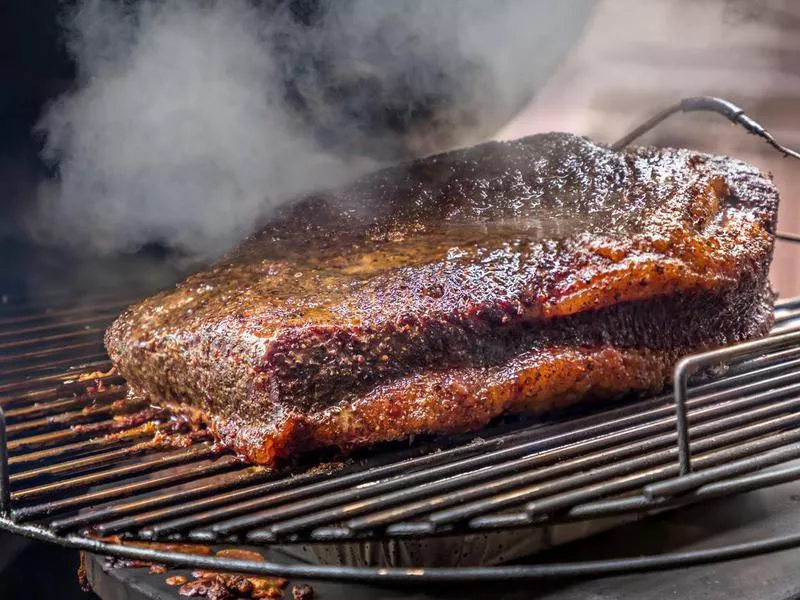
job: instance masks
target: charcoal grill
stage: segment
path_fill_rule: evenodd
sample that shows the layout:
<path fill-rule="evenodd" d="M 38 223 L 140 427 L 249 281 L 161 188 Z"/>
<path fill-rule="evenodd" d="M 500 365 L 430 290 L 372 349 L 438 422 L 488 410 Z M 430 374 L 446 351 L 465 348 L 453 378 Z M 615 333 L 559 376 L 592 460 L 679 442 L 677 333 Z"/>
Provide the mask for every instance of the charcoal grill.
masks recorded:
<path fill-rule="evenodd" d="M 98 554 L 186 566 L 304 578 L 395 582 L 497 580 L 603 575 L 683 566 L 743 557 L 800 546 L 800 532 L 713 549 L 601 561 L 452 568 L 398 568 L 262 563 L 193 555 L 127 541 L 181 541 L 275 546 L 430 538 L 540 528 L 562 523 L 646 514 L 800 478 L 800 405 L 800 297 L 777 302 L 775 326 L 770 337 L 683 359 L 676 368 L 674 392 L 632 404 L 603 408 L 588 416 L 567 412 L 541 421 L 518 419 L 500 423 L 479 434 L 370 449 L 344 462 L 285 473 L 244 465 L 235 456 L 219 449 L 202 432 L 184 436 L 185 448 L 159 445 L 159 431 L 181 426 L 153 408 L 122 403 L 126 383 L 113 372 L 102 347 L 102 331 L 121 309 L 134 300 L 109 293 L 77 306 L 59 305 L 55 298 L 42 305 L 6 303 L 0 313 L 0 527 L 11 532 Z"/>

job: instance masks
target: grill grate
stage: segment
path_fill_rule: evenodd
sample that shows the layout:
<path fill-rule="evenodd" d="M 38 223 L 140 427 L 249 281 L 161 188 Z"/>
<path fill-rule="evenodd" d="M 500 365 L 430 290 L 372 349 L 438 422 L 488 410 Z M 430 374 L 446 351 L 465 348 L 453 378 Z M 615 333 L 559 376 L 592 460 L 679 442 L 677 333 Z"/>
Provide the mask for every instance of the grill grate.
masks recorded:
<path fill-rule="evenodd" d="M 55 309 L 12 307 L 0 313 L 0 520 L 6 529 L 77 547 L 132 557 L 171 561 L 241 570 L 231 559 L 189 557 L 138 546 L 111 544 L 98 538 L 114 535 L 132 539 L 265 544 L 398 539 L 490 531 L 657 510 L 799 478 L 800 467 L 790 462 L 800 457 L 800 298 L 781 301 L 776 308 L 776 327 L 768 338 L 685 359 L 676 368 L 676 393 L 582 417 L 569 412 L 545 421 L 515 420 L 499 424 L 480 434 L 377 449 L 339 464 L 287 474 L 242 464 L 236 457 L 217 448 L 204 432 L 193 432 L 157 408 L 120 402 L 127 391 L 102 351 L 102 331 L 129 299 L 105 297 L 96 304 Z M 460 570 L 452 578 L 523 576 L 612 572 L 611 562 L 592 566 L 501 567 Z M 659 556 L 616 564 L 617 571 L 726 557 L 784 547 L 791 542 L 784 538 L 700 557 Z M 378 577 L 378 570 L 305 566 L 302 576 Z M 689 386 L 692 373 L 724 361 L 729 365 L 723 374 Z M 245 570 L 291 574 L 294 567 L 251 564 Z"/>

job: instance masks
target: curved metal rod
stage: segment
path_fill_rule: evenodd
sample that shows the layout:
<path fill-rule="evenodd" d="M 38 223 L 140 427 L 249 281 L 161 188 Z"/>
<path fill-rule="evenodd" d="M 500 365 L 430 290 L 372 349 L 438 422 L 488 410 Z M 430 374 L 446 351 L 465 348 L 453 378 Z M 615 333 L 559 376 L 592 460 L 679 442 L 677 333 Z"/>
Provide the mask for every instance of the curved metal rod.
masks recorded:
<path fill-rule="evenodd" d="M 463 582 L 547 579 L 567 577 L 602 577 L 652 571 L 659 571 L 747 558 L 800 547 L 800 533 L 793 533 L 757 540 L 704 549 L 645 556 L 559 563 L 479 567 L 386 568 L 370 567 L 350 567 L 262 562 L 180 553 L 148 547 L 123 545 L 72 535 L 60 537 L 33 525 L 20 525 L 0 517 L 0 528 L 19 535 L 101 555 L 162 563 L 178 567 L 193 568 L 260 575 L 319 580 L 357 581 L 384 584 L 465 583 Z"/>
<path fill-rule="evenodd" d="M 791 149 L 779 144 L 769 132 L 746 114 L 743 109 L 724 99 L 708 96 L 683 98 L 680 102 L 660 112 L 616 142 L 610 146 L 616 150 L 621 149 L 671 116 L 679 112 L 685 112 L 704 111 L 715 112 L 727 118 L 734 123 L 740 125 L 750 133 L 762 138 L 771 146 L 782 153 L 785 157 L 790 156 L 800 160 L 800 152 Z"/>
<path fill-rule="evenodd" d="M 793 150 L 778 143 L 772 135 L 761 125 L 745 114 L 744 110 L 729 101 L 720 98 L 708 96 L 684 98 L 678 103 L 661 111 L 610 146 L 613 150 L 620 150 L 674 114 L 681 112 L 708 111 L 717 113 L 727 118 L 735 124 L 740 125 L 750 133 L 762 138 L 772 147 L 782 153 L 786 157 L 800 159 L 800 152 Z M 778 231 L 775 236 L 779 240 L 796 243 L 800 243 L 800 234 Z"/>

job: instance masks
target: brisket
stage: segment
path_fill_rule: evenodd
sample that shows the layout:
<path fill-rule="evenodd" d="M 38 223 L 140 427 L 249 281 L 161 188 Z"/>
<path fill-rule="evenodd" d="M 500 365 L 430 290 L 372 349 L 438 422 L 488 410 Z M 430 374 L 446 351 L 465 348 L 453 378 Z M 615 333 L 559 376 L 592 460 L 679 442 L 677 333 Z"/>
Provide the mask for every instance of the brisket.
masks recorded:
<path fill-rule="evenodd" d="M 770 179 L 743 162 L 684 150 L 640 148 L 617 152 L 569 134 L 546 134 L 441 154 L 374 173 L 339 191 L 314 196 L 283 209 L 270 223 L 209 269 L 191 276 L 177 286 L 127 309 L 107 332 L 106 343 L 110 356 L 135 393 L 194 415 L 209 424 L 221 441 L 256 462 L 267 464 L 301 451 L 332 445 L 343 449 L 425 433 L 445 433 L 479 428 L 499 414 L 536 411 L 589 398 L 610 398 L 662 389 L 676 360 L 684 354 L 766 334 L 771 324 L 773 296 L 767 278 L 773 248 L 778 195 Z"/>

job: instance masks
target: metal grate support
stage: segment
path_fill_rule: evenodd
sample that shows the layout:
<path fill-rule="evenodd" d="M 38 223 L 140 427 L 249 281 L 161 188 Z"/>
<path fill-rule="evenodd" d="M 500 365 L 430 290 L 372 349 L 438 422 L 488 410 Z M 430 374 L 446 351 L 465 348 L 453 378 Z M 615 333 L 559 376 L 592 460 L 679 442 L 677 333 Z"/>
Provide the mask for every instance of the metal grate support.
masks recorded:
<path fill-rule="evenodd" d="M 800 476 L 800 467 L 789 462 L 800 457 L 800 298 L 778 302 L 774 332 L 767 338 L 687 358 L 676 366 L 675 393 L 582 415 L 573 410 L 544 420 L 511 419 L 474 434 L 371 449 L 336 465 L 284 473 L 242 464 L 236 457 L 214 446 L 206 433 L 190 431 L 161 410 L 120 401 L 126 388 L 102 352 L 100 333 L 125 302 L 104 298 L 99 304 L 42 311 L 16 307 L 0 316 L 0 528 L 91 552 L 198 567 L 288 576 L 386 581 L 509 579 L 606 574 L 668 568 L 768 552 L 800 545 L 800 534 L 698 552 L 585 563 L 425 570 L 350 568 L 244 562 L 129 545 L 123 540 L 268 544 L 325 543 L 412 538 L 494 531 L 627 514 L 640 514 L 793 480 Z M 698 381 L 694 373 L 724 363 L 723 373 Z"/>

